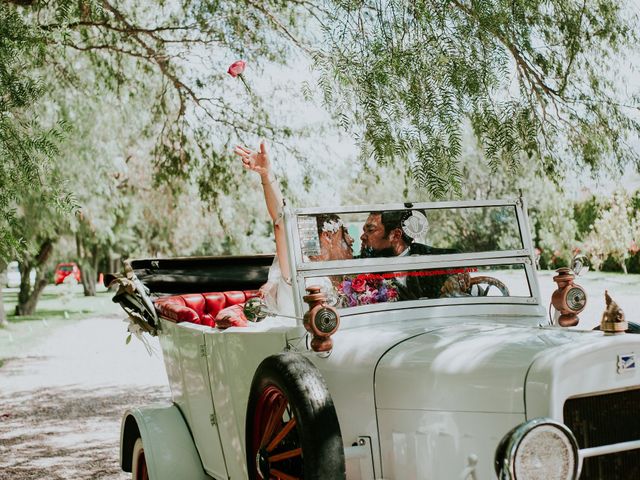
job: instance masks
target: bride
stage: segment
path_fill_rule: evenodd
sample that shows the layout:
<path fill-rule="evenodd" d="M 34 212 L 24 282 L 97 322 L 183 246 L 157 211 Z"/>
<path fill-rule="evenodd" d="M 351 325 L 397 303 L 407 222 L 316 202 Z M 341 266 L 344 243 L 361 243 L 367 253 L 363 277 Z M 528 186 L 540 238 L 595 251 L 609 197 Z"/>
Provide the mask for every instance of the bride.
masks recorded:
<path fill-rule="evenodd" d="M 283 315 L 294 315 L 293 298 L 290 273 L 290 267 L 286 250 L 286 235 L 282 221 L 283 215 L 283 198 L 277 180 L 272 171 L 266 144 L 263 140 L 256 151 L 240 146 L 235 147 L 234 152 L 241 157 L 244 168 L 255 172 L 259 175 L 268 212 L 273 222 L 276 247 L 276 255 L 272 266 L 270 270 L 268 282 L 260 288 L 260 292 L 268 306 Z M 320 245 L 320 253 L 316 256 L 310 257 L 311 261 L 341 260 L 353 258 L 353 252 L 352 248 L 353 240 L 339 216 L 335 214 L 322 214 L 316 216 L 316 220 Z"/>

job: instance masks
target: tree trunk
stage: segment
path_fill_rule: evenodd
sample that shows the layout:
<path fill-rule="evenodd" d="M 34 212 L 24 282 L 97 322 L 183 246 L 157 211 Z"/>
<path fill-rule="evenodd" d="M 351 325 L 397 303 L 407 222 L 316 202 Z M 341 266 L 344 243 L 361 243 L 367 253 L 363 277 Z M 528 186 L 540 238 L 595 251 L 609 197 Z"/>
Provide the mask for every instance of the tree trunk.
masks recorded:
<path fill-rule="evenodd" d="M 0 328 L 7 327 L 8 323 L 4 306 L 3 295 L 3 289 L 6 284 L 7 278 L 7 274 L 6 267 L 7 269 L 7 264 L 4 260 L 0 259 Z"/>
<path fill-rule="evenodd" d="M 96 272 L 92 267 L 89 262 L 84 259 L 79 259 L 78 263 L 81 273 L 81 280 L 83 287 L 84 292 L 84 296 L 96 296 Z"/>
<path fill-rule="evenodd" d="M 46 265 L 53 251 L 53 240 L 47 239 L 41 245 L 40 250 L 34 261 L 27 260 L 19 263 L 21 277 L 20 290 L 18 294 L 18 303 L 15 308 L 15 316 L 21 316 L 32 315 L 35 311 L 39 299 L 42 292 L 48 283 L 46 276 Z M 31 288 L 30 276 L 30 272 L 33 267 L 36 271 L 35 285 Z"/>
<path fill-rule="evenodd" d="M 16 316 L 26 316 L 33 315 L 36 309 L 37 303 L 42 292 L 48 283 L 47 279 L 42 276 L 39 271 L 37 271 L 35 284 L 30 292 L 23 301 L 20 301 L 16 306 L 15 312 Z M 22 280 L 21 282 L 21 292 L 22 290 Z M 26 282 L 30 283 L 28 278 Z"/>
<path fill-rule="evenodd" d="M 76 232 L 77 263 L 81 273 L 81 281 L 83 288 L 84 296 L 96 296 L 96 272 L 92 267 L 92 263 L 87 257 L 88 250 L 83 243 L 80 234 Z"/>

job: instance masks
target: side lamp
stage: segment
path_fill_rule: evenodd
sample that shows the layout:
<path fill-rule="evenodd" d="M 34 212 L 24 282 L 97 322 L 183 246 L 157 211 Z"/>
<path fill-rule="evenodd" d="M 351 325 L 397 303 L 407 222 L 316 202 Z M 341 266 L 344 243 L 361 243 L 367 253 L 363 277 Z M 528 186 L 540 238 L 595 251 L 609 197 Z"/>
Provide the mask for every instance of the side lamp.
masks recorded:
<path fill-rule="evenodd" d="M 578 314 L 584 310 L 587 302 L 587 298 L 585 290 L 579 285 L 573 283 L 575 276 L 570 268 L 564 267 L 557 270 L 557 275 L 553 277 L 553 281 L 557 283 L 557 288 L 553 293 L 551 299 L 551 304 L 560 313 L 558 324 L 563 327 L 569 327 L 577 325 L 579 321 Z"/>
<path fill-rule="evenodd" d="M 311 349 L 316 352 L 329 352 L 333 346 L 333 341 L 330 337 L 338 330 L 339 324 L 339 316 L 337 312 L 333 307 L 326 305 L 326 295 L 321 292 L 321 286 L 313 285 L 306 288 L 307 294 L 302 298 L 309 306 L 309 310 L 304 314 L 303 321 L 304 328 L 312 335 L 311 345 Z"/>

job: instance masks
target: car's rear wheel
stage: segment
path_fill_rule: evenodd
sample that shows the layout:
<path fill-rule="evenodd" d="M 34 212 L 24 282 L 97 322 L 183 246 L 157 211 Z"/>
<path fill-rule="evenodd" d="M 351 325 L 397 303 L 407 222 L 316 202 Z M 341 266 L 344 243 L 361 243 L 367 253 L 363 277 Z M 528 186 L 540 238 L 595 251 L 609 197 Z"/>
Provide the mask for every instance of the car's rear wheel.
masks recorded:
<path fill-rule="evenodd" d="M 308 480 L 345 479 L 344 450 L 338 421 L 331 397 L 320 373 L 309 360 L 296 353 L 284 353 L 266 358 L 257 369 L 252 384 L 247 413 L 247 462 L 250 480 Z"/>
<path fill-rule="evenodd" d="M 143 443 L 141 438 L 138 438 L 135 443 L 133 448 L 132 459 L 132 480 L 149 480 L 149 476 L 146 462 Z"/>

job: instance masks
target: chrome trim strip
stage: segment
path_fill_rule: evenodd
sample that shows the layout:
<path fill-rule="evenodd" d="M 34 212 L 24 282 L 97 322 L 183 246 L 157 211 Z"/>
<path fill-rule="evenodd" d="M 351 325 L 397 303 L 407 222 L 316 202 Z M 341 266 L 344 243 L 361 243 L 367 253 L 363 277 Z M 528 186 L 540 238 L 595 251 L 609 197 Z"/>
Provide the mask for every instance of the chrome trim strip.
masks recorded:
<path fill-rule="evenodd" d="M 379 263 L 371 263 L 366 265 L 366 273 L 403 271 L 402 266 L 407 266 L 406 270 L 414 270 L 448 268 L 458 268 L 482 266 L 522 265 L 525 274 L 530 272 L 526 272 L 526 266 L 529 261 L 530 265 L 530 257 L 526 256 L 518 256 L 480 259 L 478 258 L 461 258 L 457 254 L 455 260 L 452 255 L 441 255 L 437 258 L 429 262 L 415 261 L 415 257 L 387 257 L 394 259 L 394 263 L 381 264 Z M 348 266 L 343 263 L 322 269 L 322 271 L 310 270 L 300 270 L 296 272 L 298 277 L 308 277 L 325 276 L 345 274 L 354 274 L 363 273 L 362 265 L 355 264 L 350 262 Z M 395 260 L 402 260 L 395 263 Z"/>
<path fill-rule="evenodd" d="M 307 262 L 295 264 L 297 272 L 332 269 L 356 268 L 368 267 L 374 265 L 381 265 L 393 269 L 401 265 L 409 265 L 413 268 L 420 268 L 420 266 L 427 266 L 449 262 L 464 260 L 468 263 L 476 260 L 491 259 L 511 259 L 519 257 L 526 257 L 531 261 L 528 250 L 518 250 L 448 254 L 430 255 L 418 255 L 399 257 L 383 257 L 360 259 L 339 260 L 319 262 Z"/>
<path fill-rule="evenodd" d="M 581 459 L 586 458 L 603 455 L 620 452 L 637 449 L 640 449 L 640 440 L 635 440 L 633 441 L 621 442 L 619 443 L 596 447 L 581 449 L 578 452 Z"/>
<path fill-rule="evenodd" d="M 340 206 L 317 208 L 319 207 L 298 208 L 293 211 L 294 215 L 302 215 L 326 213 L 337 213 L 335 214 L 365 212 L 389 210 L 404 210 L 408 208 L 404 203 L 399 203 L 395 204 L 376 204 L 352 206 Z M 464 208 L 479 207 L 502 206 L 517 206 L 520 200 L 514 199 L 508 199 L 506 200 L 483 200 L 452 201 L 436 202 L 412 203 L 412 209 L 428 209 Z"/>

